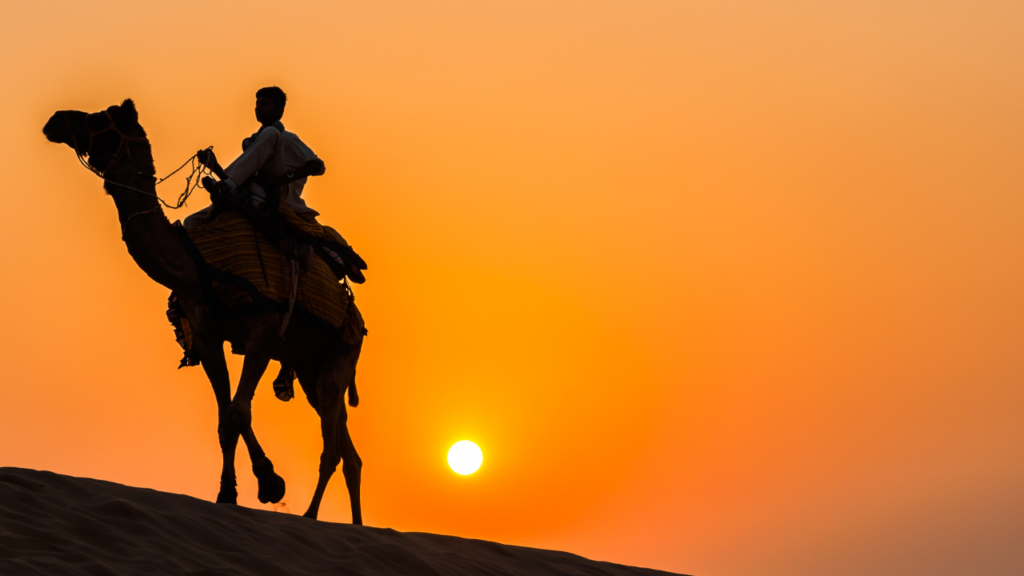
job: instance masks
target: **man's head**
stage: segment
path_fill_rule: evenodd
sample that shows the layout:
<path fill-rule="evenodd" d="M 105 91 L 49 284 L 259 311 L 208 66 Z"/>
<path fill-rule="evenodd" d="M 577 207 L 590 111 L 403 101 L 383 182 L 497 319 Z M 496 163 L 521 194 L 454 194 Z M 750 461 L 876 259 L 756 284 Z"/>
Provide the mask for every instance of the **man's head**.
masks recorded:
<path fill-rule="evenodd" d="M 262 88 L 256 92 L 256 103 L 255 112 L 257 120 L 263 125 L 269 125 L 280 120 L 283 114 L 287 98 L 285 93 L 279 88 L 275 86 Z"/>

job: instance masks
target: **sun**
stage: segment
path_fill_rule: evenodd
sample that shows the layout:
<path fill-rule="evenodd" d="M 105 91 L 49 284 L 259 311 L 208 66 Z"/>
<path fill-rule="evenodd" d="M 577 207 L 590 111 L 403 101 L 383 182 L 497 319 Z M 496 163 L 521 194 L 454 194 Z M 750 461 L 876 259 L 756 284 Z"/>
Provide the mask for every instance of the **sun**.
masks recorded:
<path fill-rule="evenodd" d="M 468 440 L 463 440 L 456 443 L 449 449 L 447 459 L 452 470 L 461 475 L 468 475 L 477 471 L 480 467 L 482 463 L 483 457 L 481 449 L 474 443 Z"/>

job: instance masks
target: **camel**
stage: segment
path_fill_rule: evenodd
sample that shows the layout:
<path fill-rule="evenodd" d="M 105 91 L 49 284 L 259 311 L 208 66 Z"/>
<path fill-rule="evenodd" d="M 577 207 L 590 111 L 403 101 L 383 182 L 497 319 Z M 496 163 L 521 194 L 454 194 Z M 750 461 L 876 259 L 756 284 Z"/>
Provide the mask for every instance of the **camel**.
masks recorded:
<path fill-rule="evenodd" d="M 352 408 L 358 404 L 354 375 L 363 340 L 360 335 L 358 345 L 345 344 L 338 338 L 326 338 L 320 328 L 299 317 L 291 317 L 283 335 L 278 335 L 285 315 L 276 312 L 256 313 L 230 319 L 214 313 L 202 290 L 200 269 L 184 245 L 180 229 L 169 222 L 157 200 L 154 164 L 150 144 L 140 123 L 134 102 L 129 99 L 100 112 L 56 111 L 42 130 L 49 141 L 69 145 L 80 158 L 87 157 L 87 167 L 103 177 L 105 190 L 114 200 L 122 230 L 122 238 L 132 258 L 150 278 L 177 293 L 193 332 L 194 349 L 212 386 L 218 407 L 218 436 L 224 460 L 216 503 L 236 504 L 237 496 L 234 462 L 239 435 L 244 439 L 259 485 L 260 502 L 280 502 L 285 492 L 285 481 L 273 471 L 273 465 L 260 446 L 252 429 L 251 399 L 271 359 L 293 366 L 308 400 L 321 419 L 323 446 L 316 489 L 305 516 L 316 519 L 329 480 L 340 462 L 350 497 L 353 524 L 362 524 L 360 501 L 361 462 L 347 428 L 346 391 Z M 224 341 L 243 343 L 245 354 L 239 384 L 232 398 L 224 351 Z"/>

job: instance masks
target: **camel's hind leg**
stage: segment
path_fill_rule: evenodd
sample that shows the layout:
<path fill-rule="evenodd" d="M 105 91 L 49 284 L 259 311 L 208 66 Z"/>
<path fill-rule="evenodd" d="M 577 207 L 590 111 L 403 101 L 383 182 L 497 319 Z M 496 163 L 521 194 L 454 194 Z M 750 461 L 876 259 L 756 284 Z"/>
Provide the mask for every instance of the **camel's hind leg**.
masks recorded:
<path fill-rule="evenodd" d="M 356 367 L 361 346 L 349 347 L 345 346 L 335 354 L 327 353 L 317 375 L 315 396 L 310 397 L 311 403 L 320 415 L 324 449 L 320 461 L 318 482 L 312 501 L 304 516 L 316 519 L 326 487 L 339 462 L 343 461 L 342 469 L 350 497 L 353 524 L 362 524 L 360 497 L 360 486 L 362 462 L 355 448 L 347 429 L 347 412 L 344 400 L 345 391 L 354 385 Z"/>

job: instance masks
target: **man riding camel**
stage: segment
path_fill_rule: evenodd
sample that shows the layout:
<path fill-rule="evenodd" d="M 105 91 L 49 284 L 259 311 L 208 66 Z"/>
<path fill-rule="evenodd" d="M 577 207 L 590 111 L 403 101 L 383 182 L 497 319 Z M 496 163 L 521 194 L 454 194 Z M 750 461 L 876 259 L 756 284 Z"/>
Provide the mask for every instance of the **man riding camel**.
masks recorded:
<path fill-rule="evenodd" d="M 323 175 L 326 167 L 321 159 L 293 133 L 285 130 L 281 122 L 287 99 L 284 91 L 275 86 L 262 88 L 256 92 L 255 114 L 262 127 L 242 142 L 243 153 L 223 170 L 212 150 L 203 150 L 196 155 L 199 162 L 208 167 L 220 180 L 204 179 L 204 186 L 211 188 L 211 194 L 220 194 L 236 198 L 245 197 L 255 205 L 266 202 L 268 188 L 276 187 L 280 195 L 280 201 L 287 204 L 300 217 L 313 222 L 319 213 L 307 206 L 301 195 L 308 177 Z M 184 225 L 187 230 L 195 229 L 205 223 L 212 207 L 208 207 L 186 218 Z"/>
<path fill-rule="evenodd" d="M 256 220 L 268 219 L 265 208 L 270 208 L 269 220 L 273 221 L 273 214 L 279 206 L 286 206 L 300 219 L 324 231 L 327 238 L 315 242 L 318 251 L 340 280 L 347 277 L 360 284 L 365 280 L 361 272 L 367 266 L 334 229 L 317 223 L 318 212 L 307 206 L 301 195 L 308 177 L 322 175 L 325 171 L 324 162 L 292 132 L 286 131 L 281 121 L 286 103 L 286 95 L 278 86 L 262 88 L 256 92 L 255 116 L 261 125 L 260 129 L 242 142 L 243 153 L 223 169 L 211 149 L 197 152 L 197 159 L 220 179 L 204 178 L 203 185 L 210 193 L 215 204 L 186 217 L 184 227 L 189 231 L 202 227 L 218 208 L 230 203 Z M 269 231 L 281 233 L 282 248 L 296 259 L 312 258 L 313 248 L 308 238 L 291 238 L 285 225 L 278 230 Z M 287 401 L 293 397 L 294 369 L 283 364 L 274 385 L 274 392 L 280 400 Z"/>
<path fill-rule="evenodd" d="M 211 149 L 197 151 L 197 159 L 220 179 L 204 178 L 203 183 L 213 198 L 226 199 L 248 213 L 261 211 L 269 201 L 273 206 L 286 205 L 300 219 L 317 227 L 319 212 L 307 206 L 301 195 L 309 176 L 318 176 L 325 173 L 325 165 L 321 159 L 293 133 L 285 130 L 281 122 L 287 98 L 283 90 L 275 86 L 262 88 L 256 92 L 255 114 L 262 127 L 242 142 L 243 153 L 226 168 L 222 168 Z M 341 235 L 330 226 L 321 226 L 330 239 L 317 245 L 318 252 L 340 279 L 347 278 L 358 284 L 366 281 L 361 271 L 366 269 L 365 263 L 351 248 Z M 185 219 L 184 226 L 186 230 L 193 230 L 205 224 L 209 216 L 215 213 L 215 205 L 196 212 Z"/>

